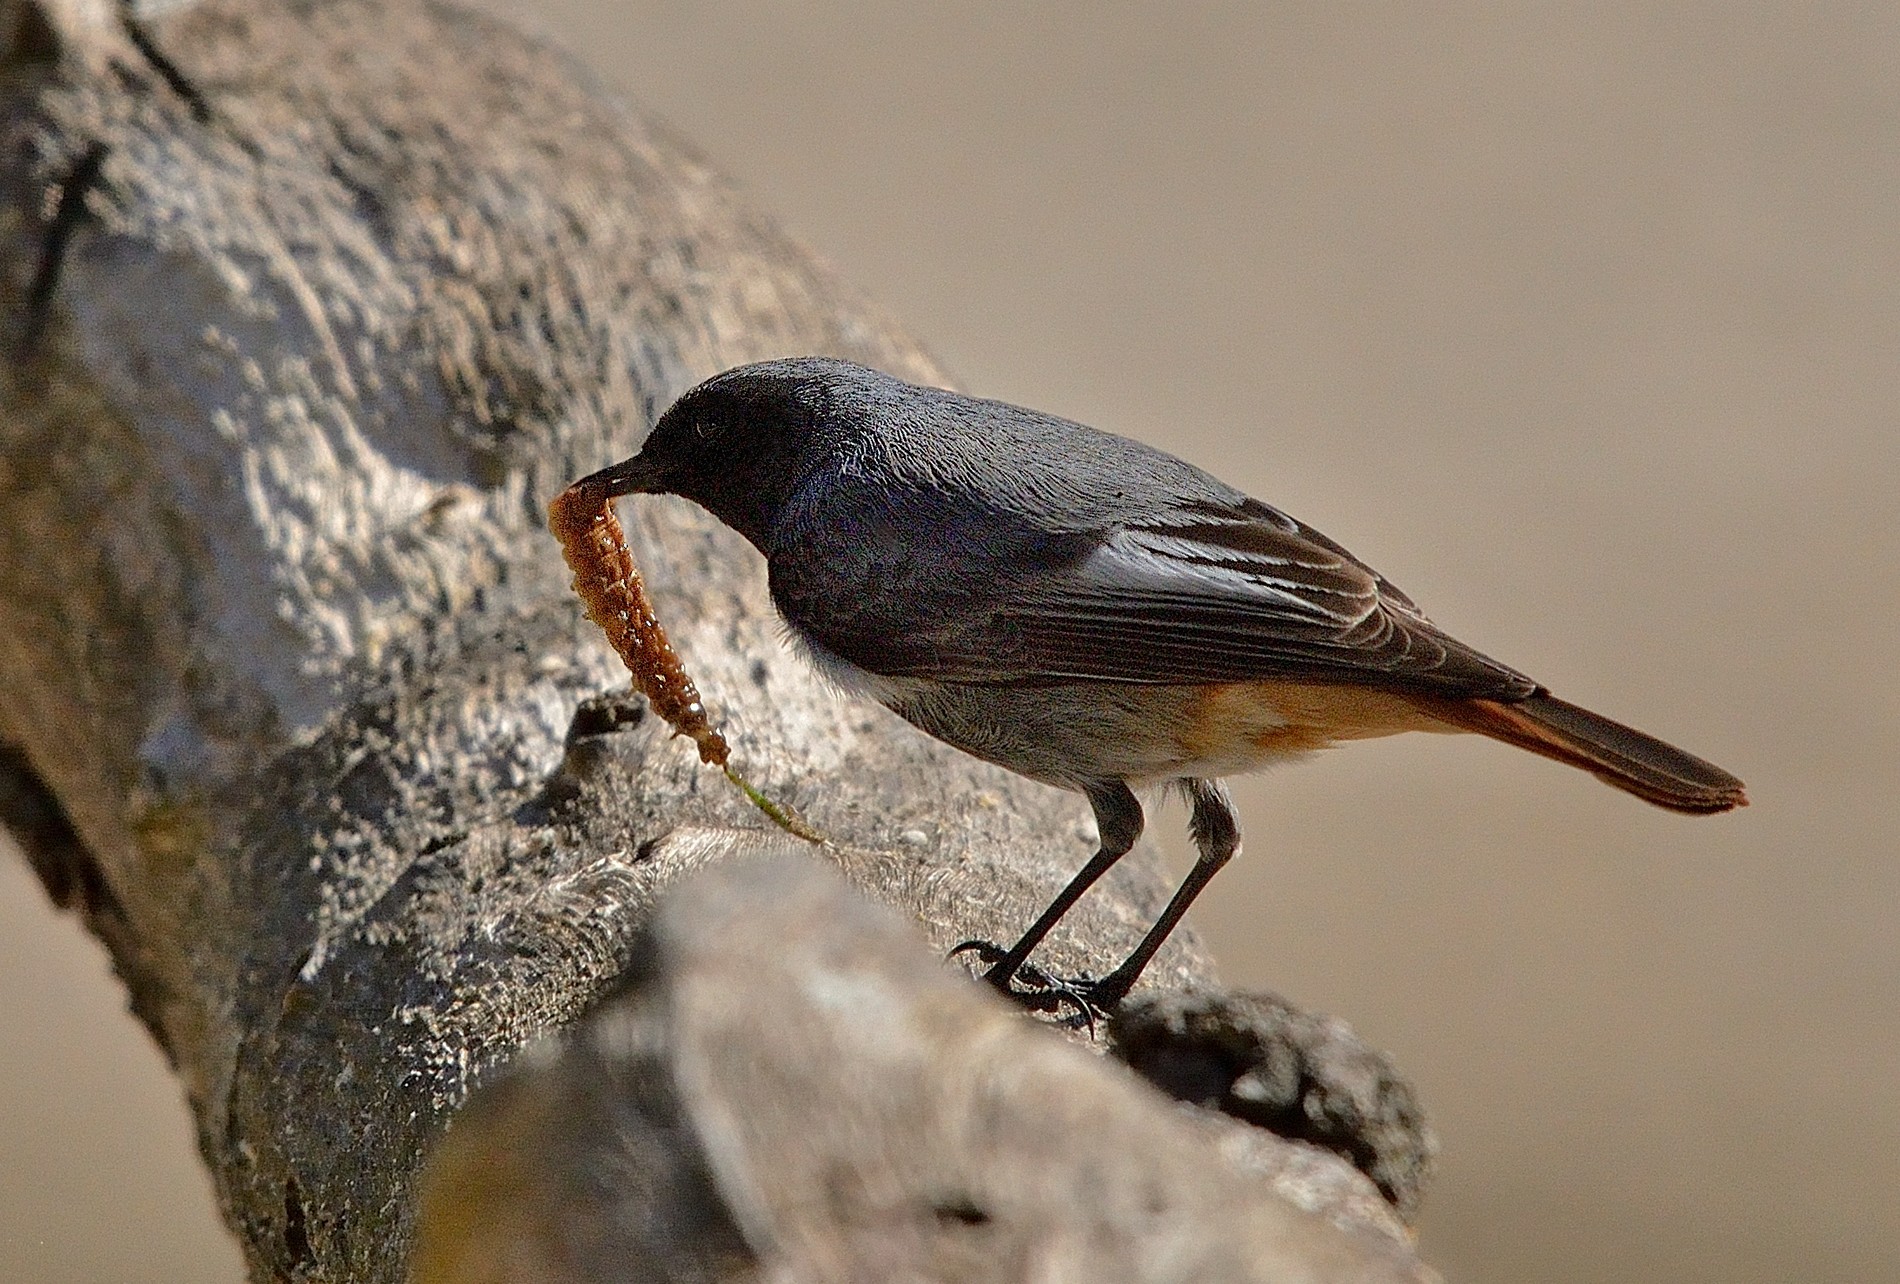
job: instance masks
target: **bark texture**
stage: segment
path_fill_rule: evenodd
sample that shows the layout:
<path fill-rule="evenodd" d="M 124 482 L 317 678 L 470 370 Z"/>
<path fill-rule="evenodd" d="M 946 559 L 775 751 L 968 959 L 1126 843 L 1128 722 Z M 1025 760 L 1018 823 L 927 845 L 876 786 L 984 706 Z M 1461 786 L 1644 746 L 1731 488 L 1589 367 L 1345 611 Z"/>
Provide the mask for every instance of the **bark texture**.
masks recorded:
<path fill-rule="evenodd" d="M 599 92 L 573 63 L 478 16 L 407 0 L 217 0 L 153 14 L 99 0 L 0 0 L 0 810 L 50 889 L 109 944 L 136 1007 L 185 1083 L 223 1205 L 259 1280 L 397 1280 L 411 1238 L 413 1180 L 427 1145 L 479 1077 L 535 1036 L 573 1021 L 625 973 L 660 892 L 693 867 L 787 842 L 650 715 L 580 610 L 543 519 L 546 501 L 573 477 L 628 454 L 672 397 L 718 368 L 775 355 L 823 351 L 941 382 L 919 345 L 740 203 L 689 146 Z M 693 507 L 655 499 L 622 508 L 657 607 L 743 770 L 834 838 L 820 856 L 920 926 L 931 951 L 973 935 L 1008 940 L 1085 857 L 1093 836 L 1081 802 L 981 766 L 825 689 L 780 645 L 756 554 Z M 1168 889 L 1144 847 L 1052 937 L 1046 960 L 1061 970 L 1103 972 L 1133 941 Z M 1348 1165 L 1284 1146 L 1307 1176 L 1281 1184 L 1343 1235 L 1402 1242 L 1397 1222 Z M 1212 985 L 1208 962 L 1190 938 L 1169 947 L 1149 973 L 1158 991 Z M 680 1260 L 721 1260 L 683 1231 L 666 1248 Z M 710 930 L 719 913 L 702 898 L 676 931 Z M 1169 1039 L 1188 1060 L 1215 1045 L 1183 1027 Z M 1280 1146 L 1259 1129 L 1226 1125 L 1250 1147 Z M 762 1051 L 797 1033 L 761 1028 Z"/>
<path fill-rule="evenodd" d="M 720 861 L 663 899 L 624 985 L 557 1046 L 528 1053 L 458 1117 L 425 1182 L 415 1284 L 573 1284 L 624 1277 L 627 1262 L 647 1263 L 651 1278 L 834 1282 L 1047 1280 L 1197 1282 L 1422 1280 L 1404 1238 L 1350 1229 L 1303 1206 L 1329 1183 L 1326 1159 L 1282 1145 L 1255 1144 L 1264 1134 L 1170 1104 L 1126 1070 L 1055 1037 L 929 958 L 899 914 L 858 897 L 808 859 Z M 665 1182 L 627 1181 L 620 1174 L 666 1174 Z"/>

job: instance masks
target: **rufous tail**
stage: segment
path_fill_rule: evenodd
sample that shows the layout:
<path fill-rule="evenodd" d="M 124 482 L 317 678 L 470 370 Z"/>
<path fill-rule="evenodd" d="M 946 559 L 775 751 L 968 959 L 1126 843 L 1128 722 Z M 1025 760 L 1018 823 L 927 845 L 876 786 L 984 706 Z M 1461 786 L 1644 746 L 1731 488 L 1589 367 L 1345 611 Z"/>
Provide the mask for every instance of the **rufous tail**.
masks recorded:
<path fill-rule="evenodd" d="M 1519 702 L 1505 702 L 1482 699 L 1450 700 L 1435 704 L 1433 712 L 1446 721 L 1590 772 L 1607 783 L 1663 808 L 1694 814 L 1717 813 L 1748 804 L 1743 782 L 1721 768 L 1641 732 L 1541 692 Z"/>

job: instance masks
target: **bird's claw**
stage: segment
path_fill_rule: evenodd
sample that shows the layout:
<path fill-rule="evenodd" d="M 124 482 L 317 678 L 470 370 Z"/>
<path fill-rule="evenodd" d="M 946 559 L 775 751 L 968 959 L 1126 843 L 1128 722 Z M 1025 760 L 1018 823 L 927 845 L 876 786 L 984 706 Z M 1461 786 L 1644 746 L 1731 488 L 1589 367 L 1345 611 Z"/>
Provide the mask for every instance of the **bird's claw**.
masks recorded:
<path fill-rule="evenodd" d="M 955 959 L 964 953 L 974 953 L 980 962 L 989 967 L 993 967 L 1006 957 L 1007 951 L 993 942 L 978 938 L 965 940 L 952 948 L 945 957 Z"/>
<path fill-rule="evenodd" d="M 960 943 L 950 951 L 948 957 L 953 959 L 966 953 L 973 954 L 986 967 L 980 978 L 1021 1007 L 1036 1013 L 1061 1013 L 1066 1007 L 1073 1010 L 1059 1018 L 1058 1023 L 1072 1028 L 1087 1027 L 1091 1032 L 1114 1004 L 1099 1003 L 1092 994 L 1099 984 L 1094 978 L 1083 976 L 1071 978 L 1058 977 L 1031 963 L 1024 962 L 1011 969 L 1006 967 L 1008 951 L 990 941 L 974 939 Z"/>

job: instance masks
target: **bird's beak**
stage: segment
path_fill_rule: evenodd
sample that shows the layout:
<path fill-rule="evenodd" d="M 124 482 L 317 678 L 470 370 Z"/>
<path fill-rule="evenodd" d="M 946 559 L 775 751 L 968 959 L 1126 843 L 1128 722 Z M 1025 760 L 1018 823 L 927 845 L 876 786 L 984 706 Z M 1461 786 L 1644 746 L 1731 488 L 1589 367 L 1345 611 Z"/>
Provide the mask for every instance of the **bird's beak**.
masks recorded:
<path fill-rule="evenodd" d="M 661 471 L 648 456 L 641 454 L 605 468 L 575 483 L 575 487 L 601 494 L 608 498 L 637 493 L 652 493 L 664 490 L 664 479 Z"/>

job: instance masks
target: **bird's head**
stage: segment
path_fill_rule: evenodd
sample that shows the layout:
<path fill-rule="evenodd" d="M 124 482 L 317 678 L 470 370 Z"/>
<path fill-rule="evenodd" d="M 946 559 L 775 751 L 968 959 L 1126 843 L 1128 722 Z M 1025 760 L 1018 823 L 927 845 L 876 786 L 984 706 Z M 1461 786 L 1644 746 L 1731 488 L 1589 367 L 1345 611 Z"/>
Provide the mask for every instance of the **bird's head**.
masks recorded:
<path fill-rule="evenodd" d="M 658 419 L 638 454 L 587 479 L 610 494 L 667 493 L 689 498 L 764 549 L 775 519 L 800 480 L 833 449 L 849 415 L 837 413 L 855 388 L 897 381 L 876 371 L 829 358 L 803 357 L 762 362 L 730 369 L 688 390 Z"/>

